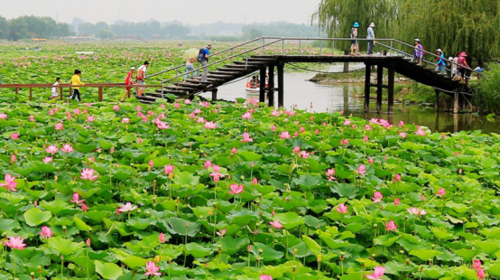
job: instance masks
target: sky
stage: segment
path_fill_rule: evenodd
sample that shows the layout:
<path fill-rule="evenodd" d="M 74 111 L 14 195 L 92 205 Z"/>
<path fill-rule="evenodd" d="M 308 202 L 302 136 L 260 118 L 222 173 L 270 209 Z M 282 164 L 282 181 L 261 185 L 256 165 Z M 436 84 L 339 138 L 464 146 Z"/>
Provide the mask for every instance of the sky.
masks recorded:
<path fill-rule="evenodd" d="M 72 23 L 73 18 L 78 17 L 88 22 L 94 23 L 101 21 L 111 24 L 116 20 L 124 20 L 134 22 L 141 22 L 153 19 L 163 22 L 176 20 L 186 24 L 198 25 L 205 23 L 211 23 L 219 21 L 235 23 L 250 23 L 259 22 L 266 23 L 274 21 L 285 21 L 300 24 L 309 24 L 311 16 L 321 0 L 193 0 L 0 0 L 0 16 L 10 19 L 25 15 L 49 16 L 60 22 Z"/>

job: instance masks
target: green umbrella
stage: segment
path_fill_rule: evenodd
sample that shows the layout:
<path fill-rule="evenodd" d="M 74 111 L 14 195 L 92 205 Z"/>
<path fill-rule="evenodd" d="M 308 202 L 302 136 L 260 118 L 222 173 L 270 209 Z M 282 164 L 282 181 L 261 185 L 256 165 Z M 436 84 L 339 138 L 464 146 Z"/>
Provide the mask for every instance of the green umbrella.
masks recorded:
<path fill-rule="evenodd" d="M 192 48 L 190 49 L 185 51 L 183 57 L 186 61 L 187 60 L 191 58 L 196 58 L 198 56 L 199 50 Z"/>

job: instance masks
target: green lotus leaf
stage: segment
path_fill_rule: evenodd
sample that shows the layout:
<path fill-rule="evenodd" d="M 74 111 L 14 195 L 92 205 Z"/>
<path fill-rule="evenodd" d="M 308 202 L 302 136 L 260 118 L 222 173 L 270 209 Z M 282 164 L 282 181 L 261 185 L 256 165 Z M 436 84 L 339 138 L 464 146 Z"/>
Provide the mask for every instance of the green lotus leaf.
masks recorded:
<path fill-rule="evenodd" d="M 73 242 L 69 239 L 66 239 L 60 236 L 56 236 L 58 237 L 53 237 L 49 239 L 47 244 L 49 248 L 55 249 L 59 253 L 64 256 L 68 256 L 78 252 L 83 248 L 85 244 L 82 242 L 78 242 L 80 243 Z"/>
<path fill-rule="evenodd" d="M 44 211 L 39 208 L 32 208 L 27 211 L 23 215 L 28 225 L 34 227 L 48 221 L 52 216 L 51 212 L 47 211 Z"/>
<path fill-rule="evenodd" d="M 96 271 L 100 275 L 105 279 L 116 279 L 122 275 L 123 275 L 123 269 L 117 265 L 113 263 L 104 263 L 97 260 L 93 263 L 95 263 Z"/>
<path fill-rule="evenodd" d="M 282 224 L 285 229 L 289 230 L 301 225 L 305 224 L 305 219 L 297 214 L 293 212 L 288 212 L 286 213 L 279 213 L 275 215 L 275 220 L 277 220 Z"/>
<path fill-rule="evenodd" d="M 232 255 L 235 254 L 246 245 L 250 244 L 249 243 L 249 239 L 244 237 L 240 237 L 235 239 L 229 236 L 225 236 L 225 237 L 221 239 L 222 251 L 223 249 L 224 254 Z"/>
<path fill-rule="evenodd" d="M 167 229 L 168 229 L 170 233 L 179 235 L 184 236 L 188 235 L 186 236 L 194 237 L 200 230 L 200 225 L 196 223 L 192 222 L 182 219 L 174 217 L 172 217 L 168 222 L 168 224 Z"/>
<path fill-rule="evenodd" d="M 211 246 L 203 246 L 199 244 L 195 243 L 189 243 L 185 246 L 187 253 L 188 253 L 194 257 L 197 258 L 202 258 L 208 256 L 209 256 L 213 253 L 214 249 L 212 248 L 208 248 Z"/>
<path fill-rule="evenodd" d="M 421 250 L 413 250 L 409 252 L 409 254 L 417 257 L 423 261 L 428 261 L 429 259 L 433 259 L 433 258 L 442 254 L 442 252 L 435 250 L 419 249 Z"/>

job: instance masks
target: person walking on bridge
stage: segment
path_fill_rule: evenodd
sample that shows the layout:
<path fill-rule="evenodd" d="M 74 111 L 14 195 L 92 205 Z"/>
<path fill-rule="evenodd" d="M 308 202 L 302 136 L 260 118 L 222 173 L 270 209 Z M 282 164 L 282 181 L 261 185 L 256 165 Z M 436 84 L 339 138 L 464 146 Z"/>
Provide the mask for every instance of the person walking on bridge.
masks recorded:
<path fill-rule="evenodd" d="M 146 85 L 145 80 L 147 68 L 149 66 L 149 62 L 147 61 L 145 61 L 143 65 L 139 67 L 137 73 L 136 78 L 137 84 L 142 85 Z M 137 98 L 141 99 L 142 95 L 146 89 L 145 87 L 139 87 L 138 91 L 137 92 Z"/>
<path fill-rule="evenodd" d="M 206 82 L 207 81 L 208 69 L 207 64 L 208 66 L 210 50 L 212 47 L 212 45 L 208 43 L 206 47 L 201 49 L 199 53 L 198 58 L 197 60 L 202 64 L 203 68 L 202 81 Z"/>
<path fill-rule="evenodd" d="M 417 63 L 417 65 L 422 65 L 422 62 L 424 53 L 424 49 L 419 39 L 418 38 L 414 40 L 415 44 L 415 49 L 413 54 L 414 56 L 414 61 L 418 62 Z"/>
<path fill-rule="evenodd" d="M 359 23 L 357 22 L 355 22 L 352 29 L 351 30 L 350 36 L 351 40 L 351 56 L 354 56 L 354 49 L 356 49 L 357 53 L 357 55 L 360 55 L 359 49 L 358 34 Z"/>
<path fill-rule="evenodd" d="M 81 102 L 80 91 L 80 85 L 85 85 L 85 83 L 81 82 L 80 75 L 81 77 L 81 71 L 77 69 L 75 69 L 74 74 L 71 79 L 72 89 L 73 89 L 73 93 L 70 97 L 70 99 L 76 100 L 79 102 Z"/>
<path fill-rule="evenodd" d="M 436 71 L 442 73 L 440 74 L 445 74 L 446 66 L 446 59 L 444 54 L 442 50 L 441 49 L 437 49 L 436 51 L 438 56 L 439 56 L 437 59 L 437 66 L 435 70 Z"/>
<path fill-rule="evenodd" d="M 374 42 L 375 44 L 374 39 L 376 39 L 374 30 L 375 26 L 375 22 L 371 22 L 367 30 L 368 48 L 368 55 L 373 55 L 373 52 Z"/>

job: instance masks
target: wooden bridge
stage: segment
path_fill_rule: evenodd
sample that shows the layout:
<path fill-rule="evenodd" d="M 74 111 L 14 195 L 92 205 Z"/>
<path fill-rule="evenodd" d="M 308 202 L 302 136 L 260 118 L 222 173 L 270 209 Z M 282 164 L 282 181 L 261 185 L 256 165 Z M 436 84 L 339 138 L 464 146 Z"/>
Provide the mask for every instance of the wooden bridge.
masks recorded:
<path fill-rule="evenodd" d="M 459 102 L 462 98 L 459 90 L 462 86 L 459 82 L 451 80 L 451 70 L 447 69 L 448 74 L 441 74 L 434 71 L 436 62 L 424 60 L 422 66 L 412 61 L 413 46 L 394 39 L 377 39 L 377 45 L 383 52 L 376 55 L 367 55 L 353 56 L 336 54 L 335 42 L 351 40 L 343 38 L 286 38 L 262 37 L 210 55 L 208 81 L 201 81 L 197 79 L 190 79 L 183 81 L 185 65 L 180 65 L 146 77 L 168 74 L 172 75 L 175 70 L 175 76 L 161 82 L 163 87 L 155 92 L 150 92 L 141 98 L 142 103 L 151 103 L 160 98 L 167 98 L 173 95 L 183 98 L 204 92 L 212 92 L 212 99 L 217 100 L 217 88 L 225 84 L 259 71 L 261 81 L 265 81 L 268 73 L 269 86 L 265 88 L 265 82 L 261 83 L 259 98 L 260 103 L 266 101 L 266 93 L 269 106 L 275 106 L 275 92 L 277 92 L 277 106 L 282 107 L 284 103 L 285 89 L 283 75 L 285 63 L 365 63 L 365 111 L 369 111 L 370 89 L 375 86 L 377 95 L 376 102 L 377 112 L 381 111 L 383 90 L 387 88 L 389 113 L 393 112 L 394 96 L 394 74 L 398 73 L 418 82 L 435 88 L 437 97 L 441 91 L 454 97 L 454 110 L 456 114 L 460 109 Z M 313 42 L 320 42 L 319 52 L 314 52 L 306 47 Z M 376 83 L 371 83 L 371 74 L 372 68 L 376 68 Z M 384 68 L 388 70 L 388 84 L 383 84 Z M 427 57 L 433 60 L 438 59 L 437 55 L 430 53 L 426 53 Z M 395 48 L 395 43 L 405 48 L 408 52 Z M 277 73 L 277 85 L 273 84 Z M 201 67 L 188 73 L 196 71 L 201 72 Z M 433 68 L 426 68 L 429 64 Z M 366 41 L 365 38 L 358 41 Z"/>

